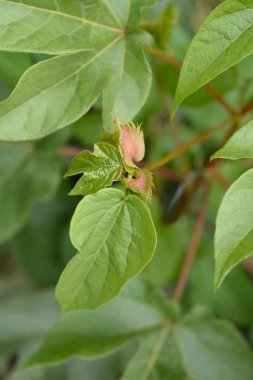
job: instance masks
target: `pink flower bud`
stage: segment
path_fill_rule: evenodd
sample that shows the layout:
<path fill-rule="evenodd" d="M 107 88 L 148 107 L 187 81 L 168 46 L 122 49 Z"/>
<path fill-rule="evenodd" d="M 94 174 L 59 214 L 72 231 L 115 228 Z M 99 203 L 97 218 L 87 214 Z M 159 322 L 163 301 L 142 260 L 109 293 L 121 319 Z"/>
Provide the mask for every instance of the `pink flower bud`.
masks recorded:
<path fill-rule="evenodd" d="M 115 123 L 118 128 L 119 138 L 119 146 L 123 161 L 126 168 L 129 172 L 135 171 L 131 168 L 137 169 L 136 163 L 141 161 L 144 157 L 145 153 L 145 149 L 144 136 L 142 131 L 139 126 L 137 126 L 133 123 L 127 123 L 121 122 L 116 118 Z"/>

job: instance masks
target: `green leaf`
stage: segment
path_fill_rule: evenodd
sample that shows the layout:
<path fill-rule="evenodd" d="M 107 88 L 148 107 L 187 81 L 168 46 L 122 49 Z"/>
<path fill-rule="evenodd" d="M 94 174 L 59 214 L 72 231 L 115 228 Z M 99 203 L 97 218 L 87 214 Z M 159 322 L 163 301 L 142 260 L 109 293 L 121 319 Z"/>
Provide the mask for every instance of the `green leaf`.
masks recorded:
<path fill-rule="evenodd" d="M 58 8 L 67 14 L 60 17 L 61 11 L 57 10 L 57 2 L 47 2 L 40 0 L 35 2 L 27 0 L 25 5 L 12 1 L 0 0 L 0 13 L 4 23 L 11 19 L 11 28 L 14 24 L 15 31 L 9 30 L 9 37 L 18 43 L 13 49 L 21 49 L 22 43 L 18 40 L 24 33 L 23 16 L 26 20 L 26 29 L 30 35 L 23 50 L 30 51 L 34 37 L 45 47 L 44 50 L 35 46 L 36 51 L 50 52 L 48 46 L 53 46 L 51 53 L 61 53 L 66 53 L 35 65 L 24 74 L 11 96 L 5 101 L 0 104 L 0 139 L 6 141 L 12 141 L 36 139 L 47 135 L 77 120 L 88 111 L 100 95 L 103 95 L 104 111 L 104 130 L 109 133 L 114 131 L 113 118 L 116 109 L 121 120 L 131 120 L 144 104 L 148 96 L 152 80 L 150 68 L 141 46 L 146 42 L 146 34 L 137 29 L 140 19 L 140 2 L 123 0 L 119 3 L 114 0 L 106 1 L 102 0 L 79 2 L 72 9 L 67 2 Z M 71 25 L 74 20 L 73 32 L 80 33 L 72 43 L 69 36 Z M 82 19 L 78 20 L 78 10 L 92 22 L 88 23 Z M 47 29 L 34 36 L 34 28 L 38 29 L 38 24 Z M 16 27 L 15 19 L 22 24 L 22 34 Z M 57 33 L 63 33 L 65 37 L 59 42 L 57 38 Z M 133 8 L 136 13 L 129 26 L 129 18 L 132 14 Z M 60 26 L 56 22 L 61 17 Z M 0 38 L 1 42 L 9 39 Z M 3 43 L 2 49 L 8 48 Z M 84 33 L 85 26 L 89 29 Z M 56 41 L 52 41 L 56 34 Z M 51 41 L 44 41 L 45 37 Z"/>
<path fill-rule="evenodd" d="M 166 318 L 162 311 L 150 304 L 130 298 L 125 295 L 121 295 L 107 304 L 93 311 L 74 311 L 63 314 L 62 318 L 55 324 L 39 350 L 30 357 L 25 365 L 26 366 L 37 364 L 46 364 L 61 361 L 76 355 L 88 358 L 92 358 L 110 353 L 145 331 L 155 328 L 163 323 Z"/>
<path fill-rule="evenodd" d="M 56 320 L 58 316 L 58 309 L 51 290 L 30 296 L 16 298 L 10 301 L 2 302 L 0 308 L 0 356 L 16 352 L 22 347 L 24 347 L 32 342 L 42 338 Z"/>
<path fill-rule="evenodd" d="M 252 379 L 253 371 L 253 356 L 251 350 L 243 339 L 233 327 L 228 323 L 205 317 L 196 321 L 184 319 L 180 324 L 172 326 L 166 326 L 147 335 L 136 354 L 129 363 L 122 380 L 140 380 L 159 379 L 182 380 L 188 379 L 201 380 L 212 380 L 216 379 L 229 380 L 236 380 L 239 378 L 246 380 Z"/>
<path fill-rule="evenodd" d="M 230 159 L 234 160 L 244 158 L 253 158 L 253 120 L 246 125 L 238 130 L 228 141 L 225 145 L 212 156 L 211 159 L 219 158 Z"/>
<path fill-rule="evenodd" d="M 215 270 L 215 274 L 214 287 L 217 289 L 221 284 L 225 277 L 235 265 L 253 253 L 253 211 L 252 207 L 253 191 L 253 168 L 245 173 L 229 188 L 222 201 L 218 214 L 216 223 L 215 244 L 215 261 L 216 265 Z"/>
<path fill-rule="evenodd" d="M 58 186 L 60 178 L 60 169 L 58 159 L 54 153 L 47 151 L 38 150 L 30 144 L 23 144 L 0 143 L 0 244 L 11 238 L 22 226 L 26 221 L 29 215 L 30 209 L 33 203 L 39 200 L 49 200 L 55 192 Z"/>
<path fill-rule="evenodd" d="M 26 370 L 19 371 L 10 377 L 8 377 L 8 380 L 71 380 L 99 380 L 103 379 L 110 380 L 114 380 L 117 378 L 118 374 L 122 372 L 133 350 L 132 347 L 124 347 L 124 349 L 105 357 L 100 358 L 96 360 L 87 360 L 75 358 L 59 364 L 46 366 L 40 366 L 32 367 Z"/>
<path fill-rule="evenodd" d="M 174 115 L 177 109 L 184 99 L 196 91 L 202 86 L 210 81 L 220 74 L 228 69 L 253 52 L 253 41 L 252 37 L 253 29 L 253 5 L 252 0 L 227 0 L 215 9 L 208 17 L 194 38 L 185 57 L 181 71 L 178 85 L 172 110 L 172 115 Z"/>
<path fill-rule="evenodd" d="M 128 195 L 119 190 L 113 189 L 104 189 L 95 194 L 85 197 L 79 204 L 72 219 L 70 235 L 73 244 L 79 252 L 70 262 L 63 273 L 56 288 L 56 296 L 63 310 L 84 309 L 92 309 L 104 303 L 119 293 L 123 285 L 131 278 L 139 274 L 152 258 L 156 245 L 156 232 L 149 211 L 145 204 L 138 196 Z"/>
<path fill-rule="evenodd" d="M 113 9 L 108 6 L 106 1 L 100 0 L 90 0 L 83 2 L 78 0 L 71 4 L 65 0 L 51 1 L 39 0 L 0 0 L 0 49 L 7 51 L 17 51 L 53 54 L 60 54 L 69 53 L 97 48 L 101 48 L 114 40 L 115 37 L 119 36 L 122 26 L 113 13 Z"/>
<path fill-rule="evenodd" d="M 111 185 L 115 181 L 119 180 L 122 172 L 122 161 L 119 149 L 107 143 L 100 143 L 94 145 L 94 152 L 85 151 L 79 154 L 73 159 L 69 169 L 65 176 L 72 176 L 78 174 L 83 174 L 69 195 L 86 195 L 95 193 L 99 190 Z"/>
<path fill-rule="evenodd" d="M 115 111 L 121 120 L 132 120 L 137 113 L 146 102 L 151 86 L 152 76 L 151 69 L 144 53 L 140 46 L 148 44 L 145 39 L 146 33 L 141 32 L 130 34 L 125 36 L 125 57 L 122 61 L 121 57 L 122 66 L 122 70 L 119 70 L 112 76 L 110 81 L 104 90 L 103 97 L 103 117 L 104 125 L 108 127 L 112 125 Z M 112 132 L 112 126 L 108 131 Z"/>

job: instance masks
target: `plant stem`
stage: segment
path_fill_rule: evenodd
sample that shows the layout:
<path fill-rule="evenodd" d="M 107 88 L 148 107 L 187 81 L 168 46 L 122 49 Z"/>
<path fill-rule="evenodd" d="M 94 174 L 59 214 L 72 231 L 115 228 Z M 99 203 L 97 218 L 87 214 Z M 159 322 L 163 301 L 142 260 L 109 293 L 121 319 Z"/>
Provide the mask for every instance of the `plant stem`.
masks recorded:
<path fill-rule="evenodd" d="M 192 238 L 186 256 L 181 273 L 179 277 L 173 297 L 173 300 L 178 303 L 179 303 L 182 297 L 191 269 L 194 260 L 200 241 L 205 222 L 207 211 L 209 199 L 209 195 L 210 191 L 208 186 L 207 186 L 204 194 L 203 201 L 202 205 L 198 214 L 196 223 Z"/>
<path fill-rule="evenodd" d="M 230 114 L 235 115 L 237 114 L 237 110 L 236 112 L 227 101 L 211 86 L 207 84 L 203 86 L 208 93 L 221 104 L 223 108 L 227 110 Z M 173 58 L 162 51 L 155 49 L 150 48 L 145 46 L 145 50 L 150 53 L 150 54 L 163 60 L 167 62 L 171 65 L 179 70 L 181 69 L 182 64 L 178 61 Z"/>
<path fill-rule="evenodd" d="M 64 145 L 61 146 L 57 149 L 59 150 L 57 150 L 60 155 L 65 156 L 69 156 L 71 157 L 76 155 L 82 152 L 85 149 L 80 148 L 76 146 Z"/>
<path fill-rule="evenodd" d="M 160 167 L 164 165 L 179 156 L 193 146 L 205 140 L 214 135 L 225 128 L 238 118 L 240 117 L 238 116 L 234 116 L 225 121 L 217 127 L 202 134 L 198 136 L 194 139 L 165 156 L 159 160 L 146 166 L 147 169 L 152 170 Z"/>
<path fill-rule="evenodd" d="M 206 91 L 215 99 L 216 99 L 219 104 L 223 106 L 223 108 L 227 110 L 230 114 L 235 115 L 237 114 L 237 111 L 233 109 L 229 103 L 217 92 L 215 88 L 207 84 L 203 86 Z"/>

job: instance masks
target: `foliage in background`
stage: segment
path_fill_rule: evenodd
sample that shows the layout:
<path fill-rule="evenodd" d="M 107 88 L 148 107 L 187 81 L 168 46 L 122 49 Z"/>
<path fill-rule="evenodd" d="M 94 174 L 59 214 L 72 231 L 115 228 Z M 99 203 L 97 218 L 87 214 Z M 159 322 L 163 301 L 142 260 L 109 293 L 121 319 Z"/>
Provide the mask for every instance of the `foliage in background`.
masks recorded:
<path fill-rule="evenodd" d="M 253 311 L 253 263 L 250 257 L 253 251 L 253 174 L 252 170 L 253 148 L 252 116 L 253 112 L 253 0 L 200 1 L 196 0 L 79 0 L 74 2 L 67 0 L 0 0 L 0 155 L 0 377 L 9 380 L 59 379 L 116 380 L 184 379 L 209 380 L 251 380 L 253 376 L 252 329 Z"/>

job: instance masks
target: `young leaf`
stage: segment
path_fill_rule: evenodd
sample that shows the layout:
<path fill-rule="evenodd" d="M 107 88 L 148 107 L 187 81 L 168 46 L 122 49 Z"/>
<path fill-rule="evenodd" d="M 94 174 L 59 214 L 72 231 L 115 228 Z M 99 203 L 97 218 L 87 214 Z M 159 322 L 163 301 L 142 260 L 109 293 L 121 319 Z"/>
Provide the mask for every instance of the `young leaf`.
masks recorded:
<path fill-rule="evenodd" d="M 66 176 L 70 176 L 83 173 L 83 176 L 79 180 L 72 191 L 71 190 L 70 195 L 86 195 L 95 193 L 99 190 L 111 185 L 113 181 L 119 180 L 122 170 L 122 162 L 120 154 L 117 148 L 107 143 L 99 143 L 94 146 L 94 152 L 85 151 L 77 155 L 73 160 L 69 169 L 66 174 Z"/>
<path fill-rule="evenodd" d="M 184 321 L 177 325 L 168 326 L 152 332 L 146 335 L 141 344 L 139 349 L 127 367 L 122 380 L 176 379 L 177 380 L 191 379 L 198 380 L 212 380 L 216 379 L 229 380 L 236 380 L 239 378 L 246 380 L 251 380 L 253 374 L 252 353 L 247 344 L 233 327 L 229 323 L 208 318 L 204 318 L 196 323 Z"/>
<path fill-rule="evenodd" d="M 253 158 L 253 120 L 246 125 L 238 130 L 228 141 L 225 145 L 212 156 L 211 159 L 220 158 L 236 160 L 235 159 L 249 158 Z"/>
<path fill-rule="evenodd" d="M 184 99 L 196 91 L 202 86 L 210 81 L 220 74 L 228 69 L 253 52 L 253 41 L 252 37 L 253 29 L 253 5 L 252 0 L 226 0 L 211 13 L 202 26 L 193 40 L 186 55 L 181 71 L 172 111 L 173 116 L 177 109 Z"/>
<path fill-rule="evenodd" d="M 132 123 L 121 122 L 117 117 L 115 123 L 117 128 L 114 136 L 118 143 L 119 148 L 124 165 L 125 168 L 128 174 L 128 177 L 122 177 L 121 181 L 126 187 L 130 189 L 134 192 L 139 194 L 149 201 L 151 200 L 153 187 L 153 180 L 152 171 L 145 169 L 139 169 L 137 163 L 143 160 L 145 153 L 145 144 L 143 132 L 139 126 Z"/>
<path fill-rule="evenodd" d="M 228 190 L 223 199 L 217 216 L 215 238 L 215 264 L 216 262 L 214 287 L 217 289 L 221 284 L 225 277 L 235 265 L 253 253 L 253 211 L 252 207 L 253 191 L 253 168 L 242 175 Z"/>
<path fill-rule="evenodd" d="M 146 34 L 137 29 L 140 19 L 140 2 L 123 0 L 119 3 L 112 0 L 108 1 L 100 0 L 79 2 L 72 8 L 64 2 L 61 7 L 57 2 L 47 2 L 40 0 L 35 2 L 26 0 L 25 4 L 14 1 L 0 0 L 0 20 L 10 19 L 10 23 L 4 34 L 9 28 L 8 39 L 0 38 L 0 48 L 5 49 L 9 39 L 13 42 L 13 50 L 31 51 L 31 46 L 35 46 L 35 51 L 58 53 L 66 53 L 35 65 L 24 74 L 11 96 L 5 101 L 0 104 L 0 139 L 6 141 L 28 140 L 40 138 L 53 132 L 77 120 L 88 111 L 100 95 L 103 95 L 104 128 L 105 132 L 112 132 L 114 128 L 113 123 L 113 115 L 116 108 L 120 117 L 124 120 L 129 120 L 133 118 L 145 102 L 149 93 L 151 82 L 151 71 L 141 46 L 146 42 Z M 23 42 L 19 42 L 20 30 L 22 26 L 22 39 L 24 31 L 24 18 L 28 37 L 23 48 Z M 137 11 L 129 27 L 129 18 L 132 13 L 132 7 Z M 42 30 L 36 34 L 38 25 L 42 25 Z M 72 29 L 74 36 L 72 41 L 69 34 Z M 21 24 L 16 30 L 15 23 Z M 37 47 L 37 43 L 45 48 Z M 33 45 L 34 39 L 38 42 Z M 57 4 L 60 10 L 56 10 Z"/>
<path fill-rule="evenodd" d="M 120 296 L 95 311 L 75 311 L 63 314 L 62 318 L 55 324 L 39 350 L 32 355 L 24 366 L 30 366 L 36 364 L 44 364 L 53 363 L 64 360 L 76 355 L 88 358 L 92 358 L 107 354 L 117 349 L 127 342 L 145 331 L 153 329 L 162 324 L 166 317 L 160 310 L 149 304 L 129 298 Z"/>
<path fill-rule="evenodd" d="M 23 143 L 17 145 L 9 143 L 0 143 L 0 236 L 0 244 L 11 238 L 23 225 L 28 218 L 30 209 L 33 203 L 37 200 L 48 200 L 55 192 L 58 186 L 60 179 L 60 169 L 58 160 L 55 154 L 46 150 L 40 150 L 32 147 L 32 145 Z"/>
<path fill-rule="evenodd" d="M 156 234 L 150 214 L 145 204 L 138 196 L 128 195 L 119 190 L 113 189 L 104 189 L 95 194 L 85 197 L 79 204 L 72 219 L 70 235 L 73 244 L 79 252 L 70 262 L 63 273 L 56 288 L 56 297 L 63 310 L 84 309 L 92 309 L 104 303 L 119 293 L 123 285 L 131 278 L 139 274 L 152 258 L 156 245 Z"/>

